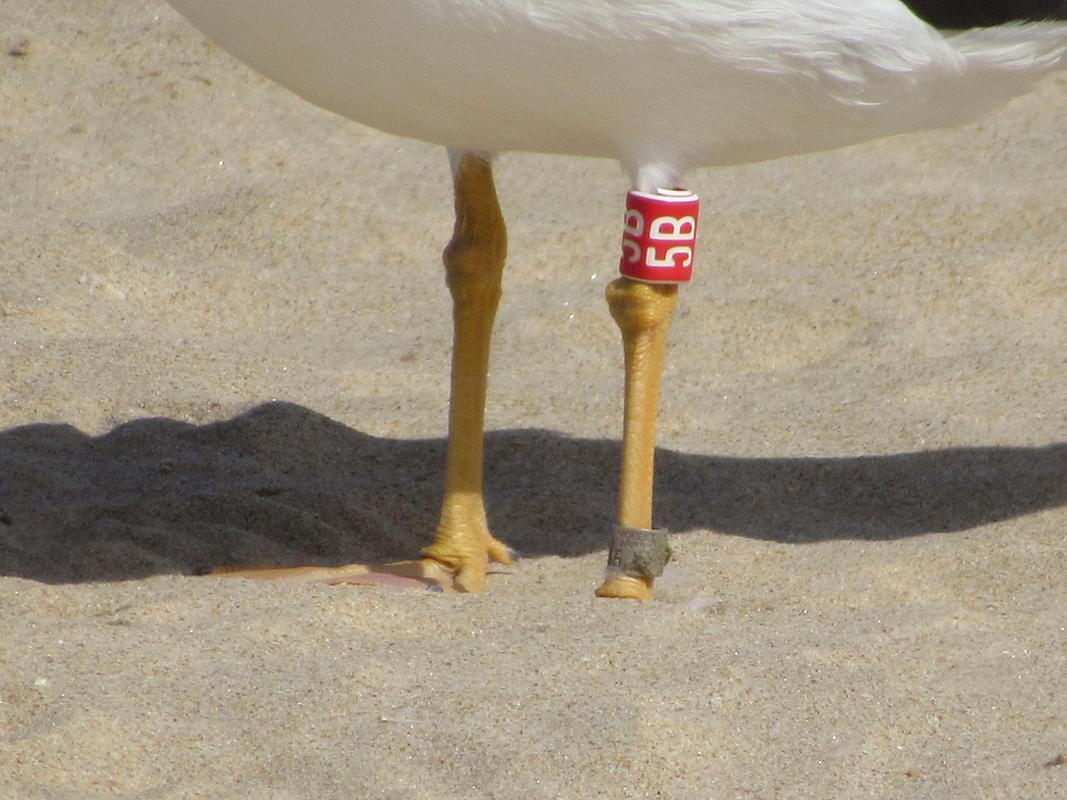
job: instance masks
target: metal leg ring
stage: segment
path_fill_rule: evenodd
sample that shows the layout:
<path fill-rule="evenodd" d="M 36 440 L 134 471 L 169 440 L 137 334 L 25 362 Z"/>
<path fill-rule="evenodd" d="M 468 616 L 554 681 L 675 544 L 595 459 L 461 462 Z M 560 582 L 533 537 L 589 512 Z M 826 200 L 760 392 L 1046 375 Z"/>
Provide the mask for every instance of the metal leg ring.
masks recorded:
<path fill-rule="evenodd" d="M 668 531 L 664 529 L 642 529 L 616 525 L 608 557 L 608 567 L 633 576 L 645 578 L 654 578 L 660 576 L 671 557 L 671 552 L 668 542 Z"/>

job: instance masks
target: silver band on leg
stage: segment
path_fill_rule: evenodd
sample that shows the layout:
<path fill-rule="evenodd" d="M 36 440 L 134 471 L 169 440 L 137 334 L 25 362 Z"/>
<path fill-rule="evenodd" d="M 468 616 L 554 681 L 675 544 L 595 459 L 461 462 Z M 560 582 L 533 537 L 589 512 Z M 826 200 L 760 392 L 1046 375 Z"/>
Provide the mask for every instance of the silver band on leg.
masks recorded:
<path fill-rule="evenodd" d="M 616 526 L 608 556 L 608 569 L 643 578 L 654 578 L 660 576 L 671 557 L 671 552 L 668 542 L 668 531 L 664 529 L 645 529 Z"/>

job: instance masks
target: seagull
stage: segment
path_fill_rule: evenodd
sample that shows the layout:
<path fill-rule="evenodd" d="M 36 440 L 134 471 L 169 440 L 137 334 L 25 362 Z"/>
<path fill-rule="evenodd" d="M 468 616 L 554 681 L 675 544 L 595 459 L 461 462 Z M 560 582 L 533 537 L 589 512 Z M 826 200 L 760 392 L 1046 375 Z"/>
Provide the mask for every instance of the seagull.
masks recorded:
<path fill-rule="evenodd" d="M 618 515 L 600 596 L 648 600 L 669 553 L 665 532 L 652 526 L 653 461 L 659 392 L 669 324 L 680 284 L 689 278 L 696 232 L 696 198 L 682 190 L 688 169 L 741 164 L 842 147 L 886 136 L 971 122 L 1031 88 L 1043 75 L 1066 65 L 1067 26 L 1051 22 L 1031 22 L 942 34 L 896 0 L 302 0 L 168 0 L 196 27 L 238 59 L 314 104 L 380 131 L 442 145 L 448 149 L 455 194 L 455 228 L 443 256 L 453 306 L 454 334 L 445 493 L 435 537 L 417 559 L 388 564 L 236 571 L 251 576 L 363 583 L 410 582 L 458 591 L 482 591 L 489 561 L 510 564 L 515 555 L 488 530 L 483 499 L 483 429 L 490 341 L 508 243 L 491 170 L 496 153 L 520 151 L 617 159 L 630 179 L 619 277 L 606 288 L 607 302 L 624 340 L 625 399 Z"/>

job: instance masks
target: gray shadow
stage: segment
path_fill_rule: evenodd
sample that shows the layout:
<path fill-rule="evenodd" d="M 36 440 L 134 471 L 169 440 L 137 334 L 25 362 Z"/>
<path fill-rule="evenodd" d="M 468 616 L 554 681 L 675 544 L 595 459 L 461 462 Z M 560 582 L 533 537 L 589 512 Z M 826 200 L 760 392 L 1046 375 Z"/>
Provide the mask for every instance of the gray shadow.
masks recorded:
<path fill-rule="evenodd" d="M 129 579 L 155 574 L 195 572 L 211 566 L 287 565 L 406 558 L 426 544 L 437 521 L 445 450 L 444 439 L 404 440 L 374 438 L 297 405 L 271 402 L 220 423 L 196 426 L 162 418 L 137 420 L 94 438 L 65 425 L 35 424 L 0 432 L 0 574 L 53 583 Z M 962 530 L 1067 504 L 1067 442 L 1041 447 L 980 447 L 850 458 L 728 458 L 663 450 L 657 453 L 656 523 L 677 532 L 705 529 L 759 539 L 798 543 L 837 539 L 881 540 Z M 574 556 L 605 548 L 613 518 L 620 447 L 617 441 L 573 438 L 542 429 L 490 431 L 486 443 L 486 494 L 493 532 L 528 555 Z"/>

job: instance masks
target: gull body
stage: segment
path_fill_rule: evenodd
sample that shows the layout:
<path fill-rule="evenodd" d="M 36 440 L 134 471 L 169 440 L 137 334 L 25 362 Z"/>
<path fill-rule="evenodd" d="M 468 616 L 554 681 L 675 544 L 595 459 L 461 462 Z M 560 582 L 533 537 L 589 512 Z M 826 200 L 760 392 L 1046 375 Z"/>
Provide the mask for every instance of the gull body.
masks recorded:
<path fill-rule="evenodd" d="M 614 158 L 629 172 L 635 188 L 647 193 L 680 186 L 686 169 L 763 160 L 844 146 L 887 135 L 967 122 L 1028 89 L 1042 74 L 1063 65 L 1067 28 L 1050 22 L 979 29 L 945 37 L 894 0 L 301 0 L 169 0 L 213 40 L 254 68 L 319 106 L 390 133 L 442 144 L 451 151 L 457 222 L 444 258 L 455 326 L 445 494 L 435 539 L 418 560 L 378 566 L 350 565 L 331 570 L 254 572 L 262 577 L 319 577 L 332 581 L 413 581 L 472 591 L 483 588 L 488 561 L 511 562 L 511 552 L 490 534 L 482 499 L 482 446 L 489 346 L 506 250 L 506 234 L 491 175 L 492 154 L 514 150 Z M 623 336 L 626 386 L 618 519 L 608 573 L 597 594 L 646 600 L 668 554 L 663 534 L 652 527 L 653 454 L 660 379 L 677 286 L 653 285 L 622 277 L 609 285 L 606 299 Z"/>
<path fill-rule="evenodd" d="M 622 162 L 641 190 L 678 182 L 687 168 L 750 162 L 849 145 L 877 137 L 972 120 L 1026 89 L 1045 71 L 1058 63 L 1067 41 L 1062 25 L 1038 24 L 978 30 L 947 38 L 893 0 L 368 0 L 170 0 L 173 5 L 216 42 L 260 72 L 317 105 L 386 132 L 477 152 L 529 151 L 615 158 Z"/>

